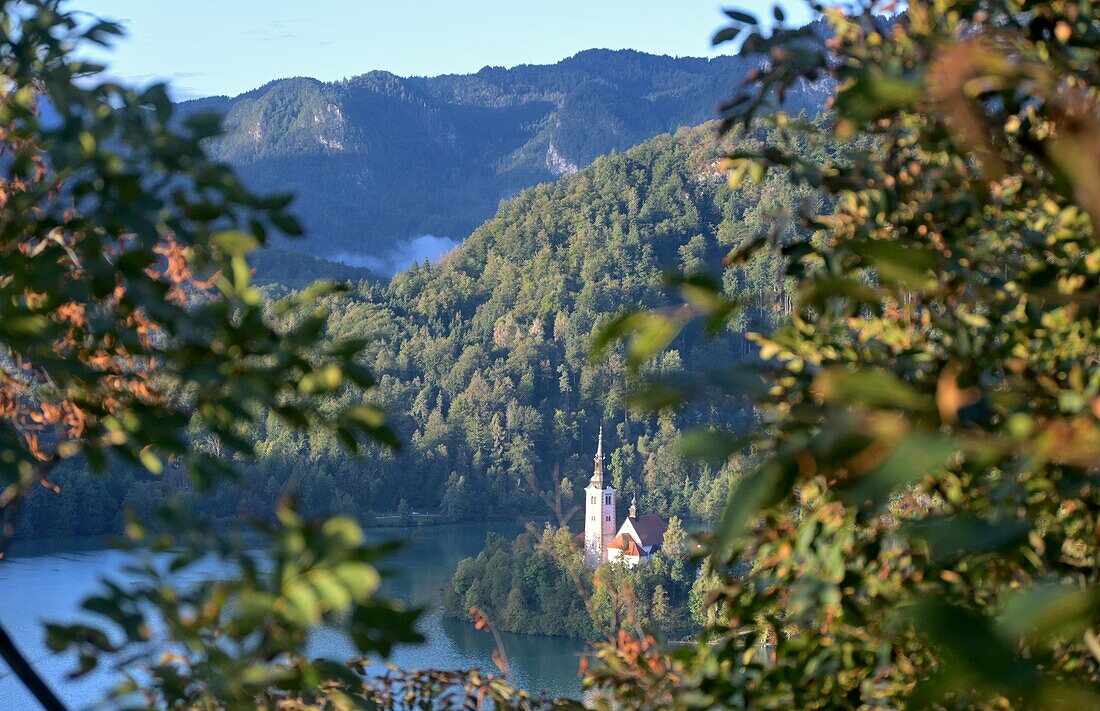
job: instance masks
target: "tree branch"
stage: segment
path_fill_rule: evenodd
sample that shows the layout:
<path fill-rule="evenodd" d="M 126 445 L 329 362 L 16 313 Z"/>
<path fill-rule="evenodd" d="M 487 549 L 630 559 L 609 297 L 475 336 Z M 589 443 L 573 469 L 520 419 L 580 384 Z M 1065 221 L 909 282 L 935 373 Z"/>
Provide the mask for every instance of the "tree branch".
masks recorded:
<path fill-rule="evenodd" d="M 66 707 L 48 686 L 18 649 L 2 625 L 0 625 L 0 655 L 23 684 L 39 703 L 45 711 L 67 711 Z"/>
<path fill-rule="evenodd" d="M 66 707 L 62 703 L 16 646 L 4 627 L 0 623 L 0 655 L 8 666 L 46 711 L 65 711 Z M 13 537 L 15 520 L 24 496 L 20 495 L 5 506 L 0 506 L 0 561 L 4 558 L 8 544 Z M 44 480 L 52 463 L 39 463 L 35 470 L 35 474 L 39 481 Z"/>

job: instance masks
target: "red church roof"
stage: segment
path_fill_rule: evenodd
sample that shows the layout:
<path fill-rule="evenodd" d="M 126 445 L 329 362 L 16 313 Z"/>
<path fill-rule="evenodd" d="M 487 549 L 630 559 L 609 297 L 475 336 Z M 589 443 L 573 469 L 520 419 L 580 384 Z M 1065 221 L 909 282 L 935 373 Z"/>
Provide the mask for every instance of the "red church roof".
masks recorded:
<path fill-rule="evenodd" d="M 608 545 L 608 549 L 617 549 L 621 550 L 624 556 L 628 556 L 641 557 L 641 551 L 633 538 L 625 534 L 619 534 Z"/>

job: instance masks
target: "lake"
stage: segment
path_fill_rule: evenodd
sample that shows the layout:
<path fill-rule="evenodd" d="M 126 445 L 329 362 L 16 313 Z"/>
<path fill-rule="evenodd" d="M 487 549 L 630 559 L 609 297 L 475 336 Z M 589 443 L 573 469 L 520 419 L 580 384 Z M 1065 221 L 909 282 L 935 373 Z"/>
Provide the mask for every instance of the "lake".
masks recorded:
<path fill-rule="evenodd" d="M 110 671 L 100 671 L 76 682 L 64 678 L 74 665 L 71 657 L 54 655 L 44 646 L 42 621 L 74 622 L 81 599 L 96 591 L 99 579 L 106 577 L 123 582 L 127 579 L 121 569 L 130 556 L 104 547 L 96 539 L 58 539 L 15 542 L 6 561 L 0 562 L 0 619 L 28 658 L 33 661 L 57 693 L 73 708 L 87 708 L 99 702 L 117 679 Z M 440 609 L 441 590 L 461 560 L 482 550 L 486 534 L 491 531 L 513 538 L 523 529 L 518 523 L 443 525 L 404 530 L 389 529 L 370 532 L 371 540 L 407 538 L 408 544 L 389 559 L 389 565 L 400 577 L 385 584 L 385 593 L 426 609 L 421 626 L 427 642 L 397 649 L 390 660 L 402 668 L 479 669 L 496 670 L 490 656 L 495 648 L 492 636 L 464 622 L 443 618 Z M 545 690 L 551 695 L 579 697 L 578 661 L 585 644 L 571 639 L 502 634 L 516 685 L 533 692 Z M 38 708 L 0 661 L 0 708 L 7 711 Z M 319 630 L 312 644 L 311 654 L 345 660 L 354 652 L 337 633 Z"/>

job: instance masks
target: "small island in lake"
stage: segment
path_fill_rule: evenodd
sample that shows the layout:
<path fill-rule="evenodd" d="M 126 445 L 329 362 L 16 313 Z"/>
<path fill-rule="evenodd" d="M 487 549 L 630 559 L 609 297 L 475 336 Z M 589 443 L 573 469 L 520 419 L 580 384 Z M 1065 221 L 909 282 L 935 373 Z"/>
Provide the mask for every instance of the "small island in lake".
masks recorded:
<path fill-rule="evenodd" d="M 511 541 L 493 533 L 488 536 L 484 550 L 476 557 L 464 559 L 444 590 L 444 614 L 455 619 L 472 619 L 473 608 L 487 615 L 497 628 L 509 632 L 597 639 L 623 627 L 654 629 L 670 636 L 680 636 L 701 625 L 702 603 L 706 596 L 707 577 L 699 575 L 699 566 L 690 557 L 689 539 L 680 519 L 638 514 L 637 499 L 633 497 L 627 518 L 617 520 L 617 490 L 604 482 L 603 440 L 601 428 L 596 450 L 594 472 L 585 491 L 584 532 L 576 536 L 566 527 L 547 524 L 541 532 L 533 528 Z"/>

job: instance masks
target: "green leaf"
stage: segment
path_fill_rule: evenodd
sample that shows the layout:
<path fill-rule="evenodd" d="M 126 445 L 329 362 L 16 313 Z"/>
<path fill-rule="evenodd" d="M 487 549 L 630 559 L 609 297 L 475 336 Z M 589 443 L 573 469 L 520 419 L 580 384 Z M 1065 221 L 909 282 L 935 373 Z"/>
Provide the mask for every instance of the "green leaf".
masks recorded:
<path fill-rule="evenodd" d="M 215 136 L 221 133 L 221 115 L 216 112 L 197 112 L 186 117 L 183 121 L 183 125 L 200 138 L 205 138 Z"/>
<path fill-rule="evenodd" d="M 738 28 L 728 27 L 720 30 L 712 37 L 712 44 L 715 46 L 735 39 L 742 31 Z"/>
<path fill-rule="evenodd" d="M 745 242 L 727 255 L 724 261 L 726 265 L 741 265 L 745 263 L 754 255 L 768 244 L 768 240 L 766 236 L 761 235 L 745 241 Z M 747 170 L 747 163 L 744 168 Z"/>
<path fill-rule="evenodd" d="M 141 462 L 150 473 L 157 475 L 163 473 L 163 464 L 161 460 L 156 454 L 151 447 L 145 447 L 139 451 L 139 458 Z"/>
<path fill-rule="evenodd" d="M 304 229 L 298 219 L 286 213 L 277 213 L 271 217 L 273 224 L 281 231 L 288 236 L 296 237 L 300 236 L 304 233 Z"/>
<path fill-rule="evenodd" d="M 729 170 L 727 178 L 728 185 L 731 191 L 735 191 L 742 186 L 750 168 L 754 165 L 754 161 L 742 159 L 735 162 Z M 733 259 L 728 257 L 727 261 L 732 263 Z"/>
<path fill-rule="evenodd" d="M 703 429 L 693 429 L 684 433 L 679 440 L 679 448 L 682 454 L 689 459 L 704 461 L 714 464 L 719 464 L 728 460 L 731 456 L 747 447 L 754 441 L 755 436 L 737 435 L 723 430 Z"/>
<path fill-rule="evenodd" d="M 764 507 L 771 505 L 788 493 L 793 482 L 796 472 L 790 464 L 778 458 L 774 458 L 741 479 L 731 489 L 720 521 L 716 529 L 713 553 L 719 560 L 728 560 L 734 550 L 736 541 L 746 533 L 746 528 Z"/>
<path fill-rule="evenodd" d="M 876 273 L 881 281 L 915 288 L 938 283 L 935 271 L 939 261 L 936 253 L 929 248 L 916 247 L 882 240 L 864 242 L 853 246 L 853 251 L 863 254 L 873 265 Z"/>
<path fill-rule="evenodd" d="M 301 626 L 314 625 L 320 621 L 323 611 L 314 589 L 305 580 L 297 580 L 287 584 L 283 591 L 283 611 L 288 620 Z"/>
<path fill-rule="evenodd" d="M 658 411 L 669 408 L 674 408 L 686 401 L 690 394 L 689 387 L 683 382 L 667 378 L 650 378 L 637 390 L 630 393 L 628 399 L 631 407 L 645 411 Z"/>
<path fill-rule="evenodd" d="M 636 366 L 650 359 L 662 351 L 676 338 L 683 326 L 682 322 L 679 318 L 655 312 L 646 312 L 633 322 L 633 336 L 628 347 L 628 359 L 630 363 Z"/>
<path fill-rule="evenodd" d="M 352 595 L 347 586 L 329 571 L 314 571 L 309 577 L 309 581 L 316 591 L 317 597 L 328 610 L 341 611 L 347 608 L 352 602 Z"/>
<path fill-rule="evenodd" d="M 876 507 L 882 504 L 888 495 L 906 485 L 913 484 L 925 476 L 938 474 L 943 468 L 947 460 L 958 451 L 958 445 L 950 437 L 920 433 L 911 433 L 902 437 L 885 458 L 869 472 L 841 485 L 839 492 L 842 499 L 851 505 Z"/>
<path fill-rule="evenodd" d="M 814 380 L 813 390 L 824 398 L 828 403 L 838 405 L 859 405 L 867 407 L 884 407 L 926 412 L 932 412 L 934 402 L 931 396 L 926 396 L 888 371 L 880 368 L 865 368 L 858 370 L 842 367 L 831 367 L 822 371 Z"/>
<path fill-rule="evenodd" d="M 8 312 L 0 323 L 0 337 L 11 338 L 16 340 L 29 337 L 41 337 L 50 326 L 50 320 L 45 316 L 36 314 L 16 313 Z"/>
<path fill-rule="evenodd" d="M 341 547 L 347 549 L 354 549 L 362 545 L 364 540 L 363 531 L 357 523 L 348 517 L 338 516 L 326 520 L 322 525 L 322 532 L 325 536 L 338 541 Z"/>
<path fill-rule="evenodd" d="M 231 257 L 241 257 L 258 248 L 259 242 L 255 237 L 247 233 L 236 230 L 228 230 L 212 234 L 211 243 L 224 254 Z"/>
<path fill-rule="evenodd" d="M 748 13 L 734 9 L 723 10 L 724 14 L 734 21 L 747 25 L 754 26 L 758 23 L 758 19 L 754 16 Z"/>
<path fill-rule="evenodd" d="M 337 364 L 329 364 L 314 370 L 303 377 L 299 384 L 299 390 L 304 393 L 311 394 L 335 391 L 339 388 L 343 380 L 343 371 Z"/>
<path fill-rule="evenodd" d="M 360 354 L 371 341 L 367 338 L 342 339 L 331 346 L 329 351 L 332 356 L 338 358 L 345 358 L 354 356 Z"/>
<path fill-rule="evenodd" d="M 1026 520 L 1017 520 L 993 522 L 967 515 L 934 516 L 910 523 L 901 528 L 905 535 L 924 541 L 929 546 L 931 558 L 941 564 L 964 555 L 997 551 L 1025 542 L 1032 525 Z"/>
<path fill-rule="evenodd" d="M 998 616 L 997 629 L 1008 638 L 1024 641 L 1046 640 L 1058 638 L 1070 640 L 1079 640 L 1085 632 L 1091 629 L 1100 615 L 1100 589 L 1068 584 L 1052 583 L 1034 586 L 1010 593 Z"/>
<path fill-rule="evenodd" d="M 309 420 L 306 414 L 301 408 L 289 406 L 282 406 L 276 405 L 273 409 L 283 420 L 292 426 L 303 429 L 309 427 Z"/>
<path fill-rule="evenodd" d="M 937 684 L 942 690 L 969 691 L 977 683 L 1029 696 L 1037 687 L 1038 675 L 1034 666 L 1017 656 L 1012 646 L 994 632 L 991 620 L 972 611 L 952 604 L 941 598 L 930 597 L 900 611 L 901 615 L 911 623 L 916 631 L 934 644 L 940 656 Z"/>
<path fill-rule="evenodd" d="M 384 411 L 377 407 L 370 405 L 357 405 L 351 407 L 346 411 L 346 415 L 350 420 L 370 429 L 381 427 L 385 424 L 385 415 Z"/>
<path fill-rule="evenodd" d="M 683 326 L 682 320 L 677 316 L 651 311 L 643 311 L 624 314 L 614 319 L 598 332 L 593 343 L 591 358 L 596 363 L 613 343 L 629 337 L 627 348 L 628 362 L 632 367 L 636 367 L 661 351 L 676 337 Z"/>
<path fill-rule="evenodd" d="M 909 107 L 925 97 L 925 88 L 919 76 L 907 77 L 885 75 L 876 67 L 862 69 L 851 84 L 844 87 L 836 95 L 837 115 L 858 125 L 863 125 L 898 110 Z"/>
<path fill-rule="evenodd" d="M 356 600 L 361 599 L 371 594 L 377 590 L 381 580 L 379 573 L 374 567 L 366 563 L 348 562 L 334 568 L 333 573 L 348 589 Z"/>
<path fill-rule="evenodd" d="M 253 591 L 242 595 L 238 603 L 238 617 L 245 626 L 252 626 L 261 624 L 273 614 L 276 604 L 276 598 L 269 593 L 258 591 Z"/>

